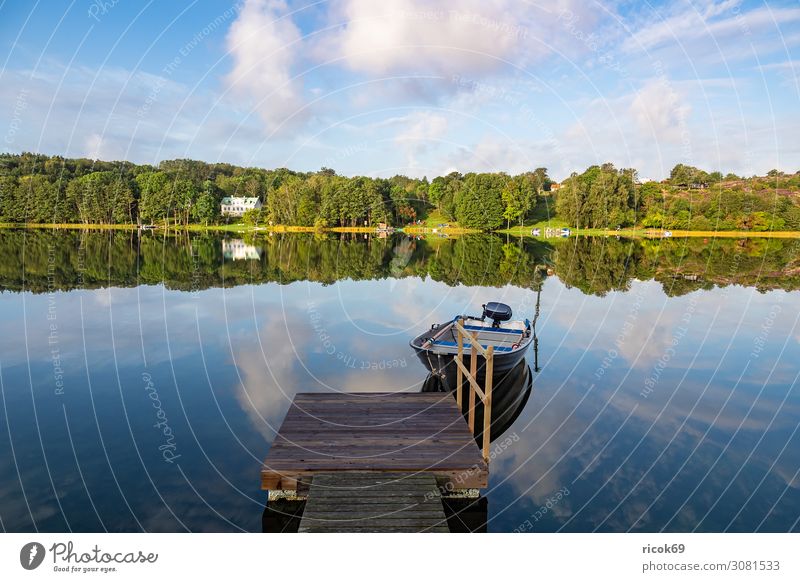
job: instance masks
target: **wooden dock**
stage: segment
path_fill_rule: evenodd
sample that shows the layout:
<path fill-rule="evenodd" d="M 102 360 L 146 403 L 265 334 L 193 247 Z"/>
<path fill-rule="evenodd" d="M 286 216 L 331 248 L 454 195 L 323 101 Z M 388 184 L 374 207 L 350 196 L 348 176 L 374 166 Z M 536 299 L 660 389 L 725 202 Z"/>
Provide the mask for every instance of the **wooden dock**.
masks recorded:
<path fill-rule="evenodd" d="M 262 489 L 297 490 L 298 482 L 307 481 L 316 474 L 344 471 L 368 471 L 434 475 L 440 483 L 451 482 L 451 487 L 462 489 L 487 487 L 488 467 L 453 397 L 446 393 L 302 393 L 297 394 L 279 430 L 261 470 Z"/>
<path fill-rule="evenodd" d="M 448 532 L 447 521 L 435 478 L 429 474 L 388 473 L 370 472 L 341 472 L 314 475 L 299 528 L 300 533 L 327 532 Z"/>
<path fill-rule="evenodd" d="M 443 531 L 444 518 L 439 490 L 481 489 L 488 485 L 488 466 L 452 395 L 448 393 L 302 393 L 295 396 L 261 469 L 262 489 L 308 493 L 308 499 L 300 527 L 301 531 Z"/>

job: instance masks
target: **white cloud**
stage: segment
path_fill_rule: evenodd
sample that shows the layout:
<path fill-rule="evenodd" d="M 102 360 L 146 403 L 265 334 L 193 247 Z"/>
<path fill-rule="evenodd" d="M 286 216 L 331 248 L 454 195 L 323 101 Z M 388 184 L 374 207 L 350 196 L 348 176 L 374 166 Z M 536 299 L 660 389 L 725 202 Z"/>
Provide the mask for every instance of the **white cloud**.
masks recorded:
<path fill-rule="evenodd" d="M 777 113 L 773 116 L 742 115 L 738 95 L 725 80 L 698 80 L 679 82 L 662 78 L 647 81 L 635 91 L 615 97 L 599 97 L 587 103 L 575 104 L 581 115 L 559 138 L 563 152 L 572 162 L 573 169 L 610 161 L 619 167 L 635 167 L 643 175 L 658 178 L 668 175 L 670 168 L 680 162 L 712 170 L 731 171 L 742 175 L 762 174 L 774 167 L 791 169 L 800 151 L 800 144 L 792 140 L 800 125 L 798 121 Z"/>
<path fill-rule="evenodd" d="M 426 111 L 412 113 L 408 118 L 406 126 L 395 136 L 395 141 L 406 153 L 406 161 L 408 168 L 415 168 L 419 166 L 418 156 L 426 154 L 438 145 L 438 141 L 446 134 L 448 127 L 448 119 L 443 115 Z"/>
<path fill-rule="evenodd" d="M 166 73 L 160 75 L 108 66 L 98 69 L 82 66 L 69 67 L 56 60 L 46 59 L 37 70 L 11 69 L 3 71 L 0 92 L 0 149 L 13 152 L 34 151 L 71 157 L 89 157 L 110 160 L 124 159 L 139 163 L 156 163 L 164 159 L 187 158 L 274 167 L 286 164 L 286 149 L 282 141 L 265 145 L 262 124 L 237 111 L 233 99 L 222 99 L 210 89 L 190 87 L 171 78 Z M 16 129 L 13 133 L 6 130 L 13 120 Z"/>
<path fill-rule="evenodd" d="M 268 128 L 273 131 L 284 129 L 289 125 L 301 120 L 304 116 L 303 107 L 302 82 L 293 77 L 292 67 L 301 51 L 301 33 L 288 15 L 285 2 L 278 0 L 246 0 L 236 21 L 232 24 L 227 37 L 227 47 L 233 58 L 234 66 L 226 79 L 233 93 L 248 99 Z"/>
<path fill-rule="evenodd" d="M 537 161 L 529 148 L 529 144 L 524 144 L 516 142 L 507 138 L 503 139 L 495 136 L 485 136 L 473 146 L 463 146 L 448 157 L 446 162 L 447 166 L 462 172 L 489 172 L 504 171 L 514 174 L 534 169 Z"/>
<path fill-rule="evenodd" d="M 457 3 L 438 1 L 408 0 L 392 0 L 381 2 L 370 0 L 346 0 L 337 11 L 336 17 L 345 23 L 334 39 L 347 66 L 356 71 L 379 75 L 425 70 L 445 76 L 460 73 L 476 74 L 501 68 L 503 60 L 513 58 L 526 30 L 519 7 L 506 0 L 468 0 Z"/>
<path fill-rule="evenodd" d="M 750 8 L 733 1 L 702 0 L 691 6 L 680 0 L 643 12 L 623 7 L 620 15 L 572 0 L 532 3 L 509 0 L 388 0 L 384 2 L 346 0 L 293 11 L 284 0 L 244 0 L 225 37 L 232 64 L 220 85 L 183 83 L 184 75 L 162 69 L 159 75 L 115 66 L 68 66 L 46 57 L 35 71 L 6 68 L 0 88 L 0 124 L 7 139 L 0 148 L 147 162 L 180 157 L 307 170 L 330 164 L 346 174 L 407 172 L 418 176 L 452 171 L 519 171 L 546 165 L 556 178 L 603 160 L 638 167 L 643 175 L 662 178 L 677 161 L 749 174 L 777 167 L 794 169 L 800 152 L 789 98 L 798 91 L 797 60 L 791 49 L 800 44 L 800 8 Z M 720 64 L 755 57 L 759 61 L 727 69 Z M 281 132 L 281 140 L 265 140 L 265 129 Z M 688 134 L 691 148 L 682 146 Z"/>
<path fill-rule="evenodd" d="M 630 108 L 632 116 L 643 135 L 652 137 L 656 139 L 676 143 L 681 139 L 691 108 L 688 104 L 683 103 L 681 98 L 670 83 L 664 76 L 646 82 L 633 97 Z"/>
<path fill-rule="evenodd" d="M 750 37 L 749 45 L 756 41 L 751 36 L 758 31 L 771 30 L 778 33 L 780 24 L 800 21 L 800 8 L 782 8 L 778 9 L 767 6 L 746 11 L 741 9 L 737 1 L 724 1 L 719 3 L 711 3 L 702 11 L 692 4 L 679 3 L 679 8 L 668 18 L 648 17 L 650 23 L 640 28 L 625 41 L 622 46 L 623 50 L 632 53 L 670 44 L 683 46 L 698 40 L 714 41 L 710 48 L 720 51 L 719 42 L 730 39 L 740 44 L 743 36 Z M 704 54 L 692 51 L 692 55 L 703 58 Z"/>
<path fill-rule="evenodd" d="M 388 0 L 381 2 L 370 0 L 345 0 L 331 10 L 330 21 L 339 25 L 335 33 L 319 43 L 318 53 L 329 58 L 341 58 L 346 66 L 354 71 L 375 75 L 431 75 L 449 79 L 454 75 L 483 76 L 529 64 L 561 47 L 574 45 L 558 22 L 566 13 L 592 27 L 599 10 L 584 3 L 562 0 L 553 2 L 533 3 L 503 0 Z"/>
<path fill-rule="evenodd" d="M 800 69 L 800 60 L 789 60 L 787 61 L 778 62 L 761 65 L 758 68 L 765 71 L 770 70 L 789 70 L 793 71 L 799 69 Z"/>

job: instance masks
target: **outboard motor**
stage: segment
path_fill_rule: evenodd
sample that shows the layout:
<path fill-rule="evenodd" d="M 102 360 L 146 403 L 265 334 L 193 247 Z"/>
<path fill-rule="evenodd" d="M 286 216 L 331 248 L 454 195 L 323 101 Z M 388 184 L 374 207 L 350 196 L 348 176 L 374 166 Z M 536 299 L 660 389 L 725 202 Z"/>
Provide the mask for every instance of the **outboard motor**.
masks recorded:
<path fill-rule="evenodd" d="M 483 314 L 482 319 L 488 318 L 492 319 L 492 327 L 499 327 L 500 323 L 510 320 L 512 316 L 512 311 L 510 306 L 499 302 L 490 302 L 483 305 Z"/>

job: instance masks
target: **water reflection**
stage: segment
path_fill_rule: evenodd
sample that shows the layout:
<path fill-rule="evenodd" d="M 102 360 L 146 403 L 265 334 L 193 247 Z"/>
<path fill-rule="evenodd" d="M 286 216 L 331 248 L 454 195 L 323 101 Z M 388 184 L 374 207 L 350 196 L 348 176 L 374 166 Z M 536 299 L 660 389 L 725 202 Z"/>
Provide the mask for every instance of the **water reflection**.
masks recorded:
<path fill-rule="evenodd" d="M 531 394 L 533 386 L 533 374 L 527 362 L 523 361 L 509 372 L 495 378 L 493 385 L 493 394 L 492 412 L 490 423 L 490 442 L 494 441 L 508 431 L 525 407 Z M 422 386 L 421 392 L 451 392 L 455 399 L 455 390 L 438 374 L 429 373 Z M 484 407 L 481 401 L 477 398 L 475 409 L 475 437 L 478 444 L 482 444 Z M 465 399 L 462 412 L 466 415 L 468 411 L 468 404 Z"/>
<path fill-rule="evenodd" d="M 800 512 L 800 397 L 797 392 L 800 351 L 800 294 L 796 293 L 800 265 L 795 241 L 567 239 L 547 242 L 517 241 L 491 235 L 444 240 L 280 235 L 240 239 L 263 250 L 258 259 L 231 260 L 224 258 L 224 235 L 105 232 L 101 233 L 0 230 L 0 390 L 5 413 L 0 415 L 0 518 L 8 531 L 259 531 L 264 502 L 257 470 L 295 392 L 431 389 L 407 342 L 434 321 L 444 321 L 490 298 L 512 305 L 516 314 L 531 318 L 540 311 L 536 329 L 542 352 L 530 351 L 522 376 L 535 377 L 535 393 L 518 382 L 503 425 L 492 426 L 493 447 L 512 439 L 493 459 L 485 504 L 488 531 L 513 531 L 529 521 L 534 531 L 797 531 Z M 151 378 L 180 456 L 172 465 L 162 459 L 158 412 L 145 388 L 144 373 Z M 62 374 L 63 394 L 56 394 L 57 374 Z"/>
<path fill-rule="evenodd" d="M 575 237 L 559 241 L 509 240 L 490 234 L 478 234 L 449 239 L 420 239 L 396 235 L 384 238 L 343 235 L 282 234 L 233 238 L 211 233 L 183 233 L 179 235 L 131 231 L 98 232 L 0 229 L 0 289 L 42 292 L 51 287 L 60 290 L 96 288 L 109 285 L 127 287 L 142 284 L 163 284 L 172 289 L 199 290 L 213 287 L 272 282 L 312 281 L 328 284 L 344 280 L 372 280 L 388 278 L 425 277 L 451 285 L 501 287 L 509 284 L 534 289 L 549 274 L 555 274 L 569 288 L 575 287 L 588 294 L 602 296 L 613 291 L 626 291 L 636 280 L 657 280 L 668 296 L 681 296 L 693 291 L 734 284 L 752 286 L 760 290 L 776 289 L 795 290 L 800 286 L 800 241 L 789 239 L 662 239 L 654 240 Z"/>
<path fill-rule="evenodd" d="M 223 257 L 227 260 L 256 260 L 260 259 L 262 253 L 262 249 L 254 245 L 248 244 L 241 239 L 224 239 L 222 242 L 222 249 Z"/>

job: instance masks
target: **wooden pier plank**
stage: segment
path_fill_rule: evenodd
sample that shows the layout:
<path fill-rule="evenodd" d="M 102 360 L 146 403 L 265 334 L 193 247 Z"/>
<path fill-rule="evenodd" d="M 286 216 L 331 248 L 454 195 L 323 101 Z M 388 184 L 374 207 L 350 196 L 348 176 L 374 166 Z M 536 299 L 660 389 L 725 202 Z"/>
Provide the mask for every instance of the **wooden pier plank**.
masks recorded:
<path fill-rule="evenodd" d="M 399 473 L 338 473 L 319 473 L 313 477 L 308 498 L 299 527 L 299 532 L 448 532 L 447 522 L 434 475 L 410 475 Z"/>
<path fill-rule="evenodd" d="M 406 475 L 434 476 L 442 481 L 450 481 L 459 489 L 487 487 L 488 468 L 452 396 L 441 393 L 302 393 L 296 395 L 282 424 L 262 468 L 262 489 L 294 489 L 299 481 L 323 473 L 358 471 L 402 473 Z"/>

